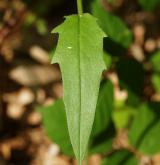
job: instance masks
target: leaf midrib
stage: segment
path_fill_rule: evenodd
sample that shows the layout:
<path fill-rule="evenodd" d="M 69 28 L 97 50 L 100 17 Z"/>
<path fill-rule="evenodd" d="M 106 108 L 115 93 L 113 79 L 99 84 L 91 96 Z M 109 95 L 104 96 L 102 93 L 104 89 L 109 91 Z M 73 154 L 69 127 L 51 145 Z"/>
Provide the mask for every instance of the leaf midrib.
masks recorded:
<path fill-rule="evenodd" d="M 80 162 L 79 163 L 81 164 L 81 102 L 82 98 L 81 100 L 82 92 L 81 89 L 82 91 L 81 84 L 81 59 L 80 55 L 82 54 L 80 52 L 81 48 L 81 44 L 80 46 L 81 42 L 81 38 L 80 40 L 81 32 L 81 15 L 78 15 L 78 51 L 79 65 L 79 82 L 80 96 L 80 105 L 79 120 L 79 160 Z"/>

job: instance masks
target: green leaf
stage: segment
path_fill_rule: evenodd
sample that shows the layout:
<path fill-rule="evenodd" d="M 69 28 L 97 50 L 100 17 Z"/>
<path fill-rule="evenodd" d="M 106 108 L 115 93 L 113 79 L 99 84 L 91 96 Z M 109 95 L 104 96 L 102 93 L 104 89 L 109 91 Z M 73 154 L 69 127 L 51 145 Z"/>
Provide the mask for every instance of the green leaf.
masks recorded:
<path fill-rule="evenodd" d="M 116 134 L 116 130 L 115 129 L 112 121 L 111 121 L 108 126 L 107 126 L 105 130 L 104 130 L 98 134 L 96 135 L 98 136 L 91 136 L 91 140 L 89 141 L 91 141 L 88 154 L 95 154 L 99 153 L 101 154 L 105 154 L 113 150 L 113 141 Z"/>
<path fill-rule="evenodd" d="M 160 134 L 159 130 L 160 126 L 160 110 L 159 112 L 160 107 L 160 103 L 149 103 L 141 106 L 140 106 L 139 110 L 129 132 L 129 137 L 130 143 L 134 146 L 142 153 L 146 154 L 153 155 L 160 152 L 159 144 Z"/>
<path fill-rule="evenodd" d="M 84 14 L 81 16 L 73 15 L 67 17 L 64 23 L 53 30 L 53 33 L 59 33 L 59 39 L 56 51 L 53 57 L 52 63 L 59 63 L 61 68 L 63 83 L 64 90 L 64 94 L 63 98 L 66 110 L 69 133 L 74 152 L 80 164 L 84 158 L 86 152 L 89 139 L 94 119 L 98 95 L 100 81 L 102 72 L 105 66 L 103 59 L 103 38 L 105 35 L 103 31 L 98 26 L 95 18 L 88 14 Z"/>
<path fill-rule="evenodd" d="M 115 131 L 114 126 L 112 122 L 112 114 L 114 107 L 114 94 L 113 85 L 110 80 L 106 82 L 103 82 L 101 85 L 96 111 L 95 118 L 94 122 L 91 136 L 90 141 L 90 145 L 89 154 L 100 153 L 104 153 L 109 152 L 112 148 L 112 143 L 114 134 L 115 136 Z"/>
<path fill-rule="evenodd" d="M 151 79 L 153 86 L 157 93 L 160 93 L 160 74 L 155 74 L 157 73 L 153 74 Z"/>
<path fill-rule="evenodd" d="M 154 115 L 147 105 L 145 104 L 143 105 L 141 105 L 138 109 L 138 114 L 136 116 L 129 132 L 129 138 L 132 145 L 137 146 L 138 146 L 140 142 L 139 142 L 141 138 L 141 136 L 150 123 L 154 120 Z"/>
<path fill-rule="evenodd" d="M 106 158 L 102 161 L 102 165 L 134 165 L 138 164 L 138 160 L 130 153 L 126 150 L 119 150 L 121 151 L 117 151 L 112 154 Z"/>
<path fill-rule="evenodd" d="M 103 139 L 99 138 L 98 145 L 97 143 L 93 143 L 91 147 L 90 146 L 89 154 L 95 154 L 99 153 L 102 154 L 106 154 L 106 153 L 111 151 L 113 148 L 113 137 L 109 137 L 108 139 L 106 136 L 106 139 L 102 141 L 101 140 Z M 96 138 L 95 140 L 97 140 Z"/>
<path fill-rule="evenodd" d="M 152 55 L 150 60 L 154 71 L 160 72 L 160 51 L 156 52 L 156 53 Z"/>
<path fill-rule="evenodd" d="M 96 136 L 106 129 L 109 124 L 110 124 L 111 120 L 111 115 L 113 111 L 114 105 L 114 97 L 113 84 L 109 81 L 106 82 L 101 85 L 101 86 L 98 99 L 98 103 L 97 104 L 95 118 L 93 126 L 92 135 L 92 136 Z"/>
<path fill-rule="evenodd" d="M 125 24 L 119 17 L 112 14 L 105 10 L 104 9 L 101 5 L 99 0 L 93 0 L 91 6 L 91 11 L 93 15 L 99 19 L 98 22 L 101 27 L 104 31 L 109 37 L 110 38 L 114 41 L 120 45 L 125 48 L 128 48 L 132 41 L 132 34 L 130 30 L 129 30 Z"/>
<path fill-rule="evenodd" d="M 139 0 L 139 4 L 146 10 L 147 10 L 151 11 L 160 6 L 160 1 L 158 0 Z"/>
<path fill-rule="evenodd" d="M 155 123 L 155 124 L 152 128 L 151 127 L 148 131 L 145 137 L 141 143 L 139 147 L 139 151 L 142 153 L 143 153 L 147 154 L 152 155 L 156 154 L 160 152 L 159 144 L 160 136 L 160 130 L 159 132 L 160 126 L 160 122 L 157 123 Z"/>
<path fill-rule="evenodd" d="M 112 62 L 112 58 L 111 55 L 106 52 L 104 52 L 103 58 L 107 69 L 111 67 Z"/>
<path fill-rule="evenodd" d="M 69 136 L 67 126 L 66 116 L 64 106 L 64 104 L 62 100 L 58 100 L 58 101 L 51 105 L 46 107 L 42 107 L 38 108 L 38 111 L 42 114 L 43 124 L 46 132 L 49 138 L 54 142 L 60 146 L 61 151 L 65 154 L 69 156 L 73 156 L 74 155 L 73 152 L 72 147 L 71 145 Z"/>
<path fill-rule="evenodd" d="M 113 118 L 115 126 L 117 129 L 127 128 L 127 126 L 128 126 L 132 116 L 133 116 L 135 112 L 133 108 L 131 107 L 129 107 L 125 105 L 126 106 L 124 106 L 120 108 L 115 110 L 113 114 Z"/>
<path fill-rule="evenodd" d="M 113 0 L 107 0 L 108 2 L 109 3 L 111 4 L 115 1 Z"/>

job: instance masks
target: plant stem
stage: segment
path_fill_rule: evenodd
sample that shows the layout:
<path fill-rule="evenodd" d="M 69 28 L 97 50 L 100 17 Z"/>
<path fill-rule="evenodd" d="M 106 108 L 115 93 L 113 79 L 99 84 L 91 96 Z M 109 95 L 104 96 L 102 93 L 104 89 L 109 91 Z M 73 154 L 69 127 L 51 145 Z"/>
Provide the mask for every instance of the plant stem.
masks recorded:
<path fill-rule="evenodd" d="M 78 15 L 82 15 L 83 13 L 83 9 L 82 0 L 77 0 L 77 5 Z"/>

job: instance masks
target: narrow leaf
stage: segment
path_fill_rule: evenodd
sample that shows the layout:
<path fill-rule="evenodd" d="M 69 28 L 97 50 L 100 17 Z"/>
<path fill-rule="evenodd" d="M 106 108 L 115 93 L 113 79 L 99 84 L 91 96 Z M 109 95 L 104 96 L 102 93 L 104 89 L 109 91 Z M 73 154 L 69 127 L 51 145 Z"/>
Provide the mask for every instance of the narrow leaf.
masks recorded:
<path fill-rule="evenodd" d="M 105 35 L 102 30 L 98 26 L 95 18 L 88 14 L 83 14 L 82 16 L 74 15 L 68 16 L 63 24 L 54 29 L 52 33 L 59 33 L 59 40 L 55 54 L 53 57 L 52 63 L 59 63 L 61 68 L 63 83 L 64 90 L 64 94 L 63 98 L 65 106 L 67 118 L 69 133 L 74 152 L 80 164 L 84 158 L 87 148 L 88 142 L 92 127 L 94 119 L 97 100 L 100 82 L 102 72 L 105 66 L 103 59 L 103 38 Z"/>

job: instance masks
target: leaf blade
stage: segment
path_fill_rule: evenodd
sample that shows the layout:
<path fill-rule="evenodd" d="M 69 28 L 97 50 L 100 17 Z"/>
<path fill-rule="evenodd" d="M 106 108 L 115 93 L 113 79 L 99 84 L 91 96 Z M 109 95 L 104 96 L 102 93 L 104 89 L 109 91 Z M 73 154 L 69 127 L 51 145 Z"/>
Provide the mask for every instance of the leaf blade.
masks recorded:
<path fill-rule="evenodd" d="M 76 15 L 73 15 L 66 18 L 65 22 L 54 30 L 53 32 L 59 32 L 59 40 L 55 54 L 53 58 L 52 63 L 59 62 L 62 74 L 64 90 L 64 94 L 63 98 L 66 110 L 68 126 L 71 141 L 76 157 L 80 163 L 84 157 L 86 150 L 94 119 L 95 112 L 100 82 L 102 70 L 106 68 L 103 59 L 103 37 L 105 37 L 104 33 L 98 26 L 95 18 L 88 14 L 85 14 L 80 17 Z"/>

